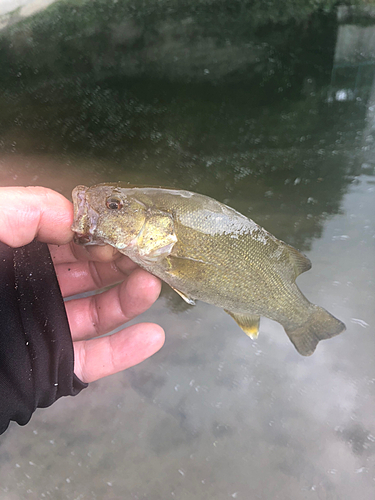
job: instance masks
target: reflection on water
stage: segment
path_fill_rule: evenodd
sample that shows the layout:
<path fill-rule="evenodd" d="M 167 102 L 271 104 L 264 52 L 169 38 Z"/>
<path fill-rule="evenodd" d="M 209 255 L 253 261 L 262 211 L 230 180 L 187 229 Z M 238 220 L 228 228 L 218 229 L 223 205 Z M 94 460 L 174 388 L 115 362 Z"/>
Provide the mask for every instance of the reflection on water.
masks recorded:
<path fill-rule="evenodd" d="M 251 10 L 247 2 L 222 3 L 197 1 L 175 9 L 169 2 L 58 2 L 36 15 L 0 32 L 0 185 L 43 184 L 69 195 L 75 185 L 117 180 L 190 189 L 215 197 L 247 215 L 280 238 L 307 252 L 314 269 L 298 277 L 298 284 L 310 300 L 325 307 L 347 324 L 347 332 L 322 344 L 311 359 L 298 356 L 279 324 L 262 319 L 260 339 L 252 343 L 223 311 L 202 303 L 191 308 L 169 289 L 143 319 L 158 322 L 167 330 L 167 342 L 162 351 L 136 368 L 97 383 L 76 398 L 65 399 L 35 415 L 26 428 L 14 426 L 1 438 L 0 498 L 74 498 L 221 499 L 318 498 L 333 499 L 372 498 L 375 450 L 374 403 L 374 302 L 375 120 L 375 60 L 372 41 L 375 32 L 371 18 L 355 17 L 356 25 L 347 24 L 342 10 L 339 25 L 335 12 L 292 11 L 287 1 L 283 12 L 267 10 L 263 3 Z"/>

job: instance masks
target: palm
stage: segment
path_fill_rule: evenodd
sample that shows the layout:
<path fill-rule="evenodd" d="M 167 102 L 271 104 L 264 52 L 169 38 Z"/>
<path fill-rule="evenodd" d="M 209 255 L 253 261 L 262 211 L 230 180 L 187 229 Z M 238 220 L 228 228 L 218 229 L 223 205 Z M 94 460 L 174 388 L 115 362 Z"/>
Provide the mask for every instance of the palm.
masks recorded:
<path fill-rule="evenodd" d="M 160 294 L 160 281 L 145 271 L 140 269 L 125 256 L 116 255 L 110 247 L 90 248 L 90 252 L 84 248 L 71 243 L 63 246 L 50 245 L 50 250 L 63 296 L 67 297 L 80 293 L 97 290 L 107 286 L 119 283 L 114 287 L 102 293 L 88 297 L 75 299 L 66 302 L 66 309 L 74 346 L 74 372 L 83 382 L 89 382 L 135 365 L 155 353 L 164 343 L 164 332 L 157 324 L 143 323 L 130 326 L 109 336 L 98 338 L 137 316 L 149 308 Z"/>

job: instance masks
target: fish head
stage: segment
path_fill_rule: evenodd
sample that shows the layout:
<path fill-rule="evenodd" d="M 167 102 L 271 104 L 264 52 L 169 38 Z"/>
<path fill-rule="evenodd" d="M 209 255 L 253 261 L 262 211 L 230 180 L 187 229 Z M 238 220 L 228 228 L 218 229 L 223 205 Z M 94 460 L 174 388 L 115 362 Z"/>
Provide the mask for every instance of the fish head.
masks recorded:
<path fill-rule="evenodd" d="M 71 229 L 75 234 L 74 239 L 75 243 L 85 245 L 100 245 L 109 244 L 121 251 L 134 243 L 144 224 L 146 216 L 146 207 L 131 194 L 131 190 L 113 185 L 102 184 L 96 186 L 88 187 L 81 185 L 74 188 L 72 195 L 74 210 L 74 221 Z"/>

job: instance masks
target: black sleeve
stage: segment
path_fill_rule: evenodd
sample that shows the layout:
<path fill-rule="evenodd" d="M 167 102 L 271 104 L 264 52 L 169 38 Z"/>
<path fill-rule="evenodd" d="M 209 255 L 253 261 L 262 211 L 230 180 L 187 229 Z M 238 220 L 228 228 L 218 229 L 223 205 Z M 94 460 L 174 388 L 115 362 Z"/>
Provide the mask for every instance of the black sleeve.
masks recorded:
<path fill-rule="evenodd" d="M 47 407 L 62 396 L 77 394 L 88 385 L 83 383 L 73 374 L 74 361 L 72 341 L 64 304 L 47 244 L 34 241 L 28 245 L 14 249 L 0 242 L 0 434 L 5 431 L 11 419 L 22 425 L 26 424 L 37 407 Z"/>

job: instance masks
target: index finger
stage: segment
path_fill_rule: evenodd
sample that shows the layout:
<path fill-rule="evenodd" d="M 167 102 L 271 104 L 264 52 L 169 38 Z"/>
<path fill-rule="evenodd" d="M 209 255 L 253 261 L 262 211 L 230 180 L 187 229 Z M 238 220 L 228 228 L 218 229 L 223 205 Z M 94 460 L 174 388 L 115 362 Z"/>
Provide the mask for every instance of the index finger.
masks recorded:
<path fill-rule="evenodd" d="M 71 263 L 81 261 L 87 261 L 89 260 L 101 262 L 110 262 L 119 258 L 121 255 L 116 249 L 109 245 L 99 246 L 95 245 L 89 246 L 78 245 L 72 241 L 66 245 L 56 245 L 50 244 L 49 249 L 55 265 L 63 263 Z"/>
<path fill-rule="evenodd" d="M 28 244 L 35 238 L 43 242 L 58 244 L 63 244 L 72 240 L 73 234 L 71 227 L 73 220 L 73 204 L 62 195 L 48 188 L 34 186 L 30 187 L 6 187 L 0 188 L 0 240 L 12 247 L 19 247 Z"/>

